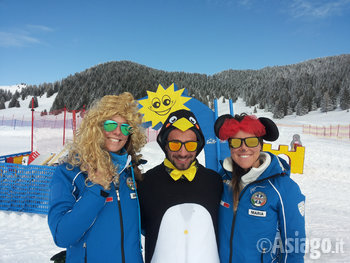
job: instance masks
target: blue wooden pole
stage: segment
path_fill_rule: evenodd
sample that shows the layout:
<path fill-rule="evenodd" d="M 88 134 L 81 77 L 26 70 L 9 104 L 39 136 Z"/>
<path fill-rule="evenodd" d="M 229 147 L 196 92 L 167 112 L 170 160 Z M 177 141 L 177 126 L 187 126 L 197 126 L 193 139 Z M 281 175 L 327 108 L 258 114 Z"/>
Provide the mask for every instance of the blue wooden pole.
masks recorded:
<path fill-rule="evenodd" d="M 220 162 L 219 164 L 220 158 L 220 142 L 219 138 L 216 137 L 216 147 L 217 157 L 217 161 L 218 171 L 220 168 Z M 217 99 L 214 99 L 214 104 L 215 116 L 215 120 L 217 120 L 218 116 L 218 106 Z"/>
<path fill-rule="evenodd" d="M 229 101 L 230 113 L 233 117 L 234 115 L 233 106 L 232 99 L 229 99 Z"/>

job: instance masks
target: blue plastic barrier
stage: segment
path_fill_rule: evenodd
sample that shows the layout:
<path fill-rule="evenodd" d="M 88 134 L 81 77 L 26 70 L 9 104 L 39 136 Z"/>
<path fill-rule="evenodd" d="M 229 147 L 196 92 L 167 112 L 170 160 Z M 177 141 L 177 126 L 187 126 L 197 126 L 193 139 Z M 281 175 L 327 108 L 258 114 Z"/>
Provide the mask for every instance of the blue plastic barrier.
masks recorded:
<path fill-rule="evenodd" d="M 4 210 L 35 213 L 42 214 L 48 214 L 49 186 L 52 176 L 55 170 L 55 167 L 32 165 L 27 166 L 8 163 L 0 163 L 0 209 Z"/>

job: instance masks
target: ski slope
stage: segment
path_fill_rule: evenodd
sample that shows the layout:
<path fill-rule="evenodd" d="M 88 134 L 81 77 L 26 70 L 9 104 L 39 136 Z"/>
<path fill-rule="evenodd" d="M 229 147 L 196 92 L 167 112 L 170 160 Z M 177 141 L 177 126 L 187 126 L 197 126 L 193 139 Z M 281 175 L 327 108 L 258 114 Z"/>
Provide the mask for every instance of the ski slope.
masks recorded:
<path fill-rule="evenodd" d="M 350 140 L 341 140 L 322 138 L 302 133 L 301 124 L 322 125 L 339 124 L 350 125 L 350 112 L 336 110 L 327 114 L 316 111 L 304 116 L 288 116 L 281 120 L 275 120 L 275 123 L 289 126 L 279 126 L 280 132 L 280 138 L 273 144 L 273 148 L 277 149 L 278 145 L 289 145 L 294 134 L 300 134 L 303 145 L 305 149 L 304 174 L 292 174 L 292 178 L 298 183 L 302 191 L 306 196 L 306 207 L 305 211 L 307 236 L 309 244 L 306 248 L 305 262 L 350 262 L 350 227 L 348 223 L 350 216 L 350 210 L 348 206 L 350 183 Z M 52 240 L 47 223 L 47 217 L 42 215 L 12 212 L 0 211 L 0 263 L 13 263 L 18 262 L 25 263 L 50 262 L 49 257 L 63 249 L 56 247 Z M 1 140 L 0 155 L 26 151 L 30 150 L 30 127 L 6 127 L 0 126 L 0 136 Z M 164 156 L 156 142 L 149 142 L 142 152 L 148 163 L 142 168 L 146 171 L 163 161 Z M 17 109 L 10 109 L 0 110 L 0 115 L 11 116 L 15 114 L 30 114 L 27 101 L 23 103 L 24 107 Z M 235 113 L 247 112 L 252 114 L 253 108 L 247 108 L 240 99 L 233 107 Z M 39 108 L 49 110 L 52 103 L 43 98 L 39 98 Z M 219 114 L 227 113 L 229 107 L 220 103 Z M 271 118 L 273 114 L 258 110 L 257 117 L 263 116 Z M 204 163 L 204 156 L 202 152 L 199 156 L 200 162 Z"/>

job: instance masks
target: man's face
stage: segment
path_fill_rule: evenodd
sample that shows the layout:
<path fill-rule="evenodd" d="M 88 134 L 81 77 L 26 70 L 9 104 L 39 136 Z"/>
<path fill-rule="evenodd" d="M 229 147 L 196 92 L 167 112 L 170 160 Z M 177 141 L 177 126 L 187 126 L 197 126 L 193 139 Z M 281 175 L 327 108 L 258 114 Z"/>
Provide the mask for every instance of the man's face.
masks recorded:
<path fill-rule="evenodd" d="M 184 170 L 188 169 L 196 157 L 197 150 L 193 152 L 188 152 L 185 147 L 185 145 L 182 145 L 180 150 L 176 152 L 170 151 L 167 145 L 166 147 L 167 157 L 172 164 L 179 170 Z M 174 129 L 169 133 L 168 137 L 168 141 L 177 140 L 182 142 L 193 141 L 197 141 L 197 138 L 195 133 L 191 130 L 182 131 L 178 129 Z"/>

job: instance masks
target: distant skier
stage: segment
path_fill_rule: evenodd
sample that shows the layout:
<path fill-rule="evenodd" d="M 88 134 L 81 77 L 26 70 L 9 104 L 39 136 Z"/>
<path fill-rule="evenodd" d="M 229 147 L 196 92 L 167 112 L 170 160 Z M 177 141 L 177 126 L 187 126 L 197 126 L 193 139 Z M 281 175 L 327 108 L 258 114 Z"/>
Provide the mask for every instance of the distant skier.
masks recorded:
<path fill-rule="evenodd" d="M 296 147 L 301 146 L 302 146 L 302 143 L 300 139 L 300 135 L 299 134 L 295 134 L 294 133 L 293 138 L 290 144 L 291 148 L 291 151 L 296 151 Z"/>

